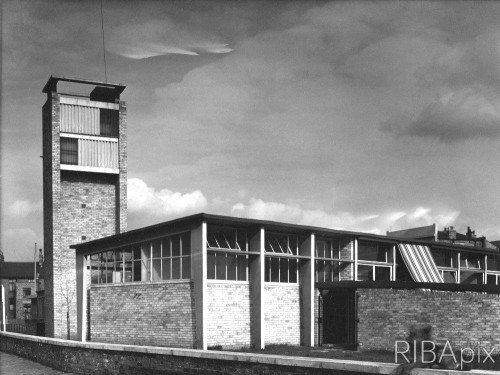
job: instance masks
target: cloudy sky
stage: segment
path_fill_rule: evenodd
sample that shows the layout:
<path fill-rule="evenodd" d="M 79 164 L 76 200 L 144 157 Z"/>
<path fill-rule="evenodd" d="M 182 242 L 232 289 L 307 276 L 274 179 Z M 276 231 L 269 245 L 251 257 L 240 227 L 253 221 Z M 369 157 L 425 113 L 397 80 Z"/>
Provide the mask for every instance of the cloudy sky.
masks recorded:
<path fill-rule="evenodd" d="M 128 104 L 128 222 L 131 229 L 199 212 L 239 216 L 376 233 L 435 223 L 441 228 L 452 225 L 464 233 L 468 225 L 491 240 L 500 239 L 500 186 L 497 177 L 500 149 L 500 2 L 452 2 L 200 1 L 103 1 L 103 11 L 108 81 L 127 85 L 122 97 Z M 8 261 L 32 260 L 34 243 L 43 244 L 41 108 L 45 100 L 42 88 L 50 75 L 105 80 L 99 1 L 30 1 L 3 1 L 2 17 L 1 204 L 1 247 Z"/>

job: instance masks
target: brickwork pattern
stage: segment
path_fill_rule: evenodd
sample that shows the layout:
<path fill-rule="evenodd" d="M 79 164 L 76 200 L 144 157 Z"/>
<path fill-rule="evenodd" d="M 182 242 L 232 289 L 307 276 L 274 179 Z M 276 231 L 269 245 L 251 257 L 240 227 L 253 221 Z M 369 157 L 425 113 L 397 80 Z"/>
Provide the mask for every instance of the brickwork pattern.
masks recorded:
<path fill-rule="evenodd" d="M 207 341 L 208 347 L 219 345 L 225 348 L 233 348 L 250 347 L 253 342 L 251 327 L 251 311 L 250 288 L 249 284 L 235 283 L 225 283 L 209 282 L 207 285 Z"/>
<path fill-rule="evenodd" d="M 291 357 L 280 364 L 272 363 L 277 360 L 273 358 L 265 362 L 262 355 L 258 361 L 255 357 L 236 358 L 237 353 L 223 353 L 224 358 L 218 358 L 217 353 L 212 351 L 197 352 L 191 355 L 154 353 L 145 353 L 143 348 L 127 348 L 127 351 L 88 348 L 77 344 L 70 346 L 58 345 L 2 336 L 0 342 L 0 351 L 10 353 L 34 360 L 40 363 L 62 371 L 83 374 L 108 375 L 182 375 L 186 374 L 217 375 L 239 374 L 244 375 L 304 375 L 308 374 L 323 375 L 362 375 L 368 372 L 349 371 L 349 366 L 342 364 L 346 371 L 329 368 L 328 363 L 324 362 L 316 363 L 310 359 L 299 363 Z M 388 373 L 386 365 L 384 373 Z M 379 370 L 380 366 L 373 370 Z"/>
<path fill-rule="evenodd" d="M 264 292 L 264 301 L 263 305 L 264 311 L 264 330 L 265 344 L 281 344 L 300 345 L 302 340 L 300 336 L 301 326 L 300 289 L 298 285 L 293 285 L 282 284 L 278 285 L 265 285 Z"/>
<path fill-rule="evenodd" d="M 59 268 L 60 251 L 58 246 L 54 242 L 54 221 L 58 222 L 54 215 L 54 211 L 58 208 L 57 202 L 60 191 L 60 170 L 59 166 L 60 154 L 59 142 L 54 140 L 58 140 L 60 131 L 60 112 L 59 95 L 55 93 L 50 93 L 43 107 L 43 181 L 44 229 L 44 253 L 45 257 L 44 261 L 45 271 L 45 316 L 46 334 L 50 337 L 62 337 L 60 319 L 58 317 L 58 324 L 54 324 L 57 315 L 56 308 L 59 309 L 61 305 L 61 300 L 54 291 L 54 286 L 59 282 L 53 278 L 58 273 L 53 270 Z"/>
<path fill-rule="evenodd" d="M 344 259 L 353 260 L 353 241 L 344 239 L 341 243 L 340 255 L 340 259 Z M 354 264 L 348 264 L 340 265 L 340 281 L 353 280 L 354 271 L 353 273 Z"/>
<path fill-rule="evenodd" d="M 34 281 L 24 280 L 18 280 L 16 283 L 16 297 L 15 295 L 16 303 L 16 320 L 22 320 L 31 318 L 31 313 L 25 314 L 24 307 L 24 302 L 31 304 L 31 299 L 24 297 L 23 292 L 23 288 L 27 288 L 31 289 L 30 295 L 32 294 L 36 294 L 36 284 Z M 13 320 L 9 322 L 14 323 Z"/>
<path fill-rule="evenodd" d="M 189 282 L 169 282 L 165 283 L 118 284 L 106 286 L 92 286 L 90 293 L 90 337 L 91 341 L 111 343 L 191 348 L 195 348 L 195 322 L 193 285 Z"/>
<path fill-rule="evenodd" d="M 43 160 L 44 219 L 45 273 L 46 333 L 48 337 L 67 338 L 67 312 L 69 308 L 71 338 L 77 337 L 75 252 L 69 246 L 75 244 L 115 234 L 126 229 L 126 104 L 120 101 L 119 124 L 119 176 L 99 173 L 60 171 L 60 96 L 56 93 L 50 93 L 43 109 Z"/>
<path fill-rule="evenodd" d="M 395 340 L 403 340 L 407 337 L 410 325 L 432 325 L 434 339 L 438 342 L 448 339 L 455 348 L 485 348 L 489 350 L 495 346 L 496 352 L 500 352 L 500 338 L 499 334 L 500 320 L 500 295 L 472 293 L 468 292 L 464 293 L 439 291 L 372 289 L 361 289 L 357 291 L 360 296 L 358 302 L 358 316 L 360 321 L 358 325 L 358 340 L 362 349 L 377 349 L 394 350 Z"/>

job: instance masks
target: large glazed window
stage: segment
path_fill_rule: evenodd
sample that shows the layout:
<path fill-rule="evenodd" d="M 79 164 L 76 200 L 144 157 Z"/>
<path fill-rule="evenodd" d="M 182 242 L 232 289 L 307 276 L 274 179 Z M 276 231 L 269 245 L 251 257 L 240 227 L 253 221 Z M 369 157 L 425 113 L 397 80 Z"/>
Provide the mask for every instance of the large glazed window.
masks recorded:
<path fill-rule="evenodd" d="M 324 238 L 317 237 L 315 243 L 315 282 L 336 282 L 344 279 L 351 280 L 350 271 L 352 264 L 352 260 L 341 259 L 340 239 Z"/>
<path fill-rule="evenodd" d="M 374 242 L 360 240 L 358 243 L 358 256 L 357 281 L 389 281 L 393 279 L 393 264 L 394 260 L 393 251 L 393 245 L 389 244 Z"/>
<path fill-rule="evenodd" d="M 166 280 L 191 279 L 191 255 L 190 232 L 180 234 L 164 237 L 113 251 L 102 252 L 91 256 L 91 284 L 97 284 L 157 281 Z"/>
<path fill-rule="evenodd" d="M 246 253 L 248 250 L 248 236 L 245 230 L 235 228 L 209 225 L 207 229 L 207 278 L 213 280 L 244 281 L 248 281 L 248 256 Z"/>
<path fill-rule="evenodd" d="M 297 283 L 299 280 L 299 261 L 298 257 L 299 253 L 299 239 L 297 235 L 291 234 L 273 233 L 266 233 L 265 240 L 265 271 L 264 280 L 267 282 L 290 283 Z"/>

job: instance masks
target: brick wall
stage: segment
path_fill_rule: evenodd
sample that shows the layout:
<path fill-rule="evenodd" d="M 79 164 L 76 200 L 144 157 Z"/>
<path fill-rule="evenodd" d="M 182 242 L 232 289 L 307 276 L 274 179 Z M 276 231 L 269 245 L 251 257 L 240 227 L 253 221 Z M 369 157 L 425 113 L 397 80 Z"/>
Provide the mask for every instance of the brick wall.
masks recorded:
<path fill-rule="evenodd" d="M 224 348 L 250 347 L 253 342 L 253 335 L 251 331 L 251 309 L 250 288 L 249 283 L 236 283 L 209 281 L 207 285 L 207 292 L 206 296 L 207 300 L 207 341 L 208 347 L 220 345 Z"/>
<path fill-rule="evenodd" d="M 190 282 L 178 282 L 119 284 L 100 286 L 92 286 L 90 292 L 90 339 L 97 342 L 193 348 L 195 345 L 195 324 L 193 286 Z"/>
<path fill-rule="evenodd" d="M 301 331 L 301 317 L 300 294 L 300 289 L 298 285 L 289 285 L 282 283 L 278 285 L 265 285 L 264 292 L 264 330 L 265 344 L 281 344 L 300 345 L 301 341 L 300 333 Z"/>
<path fill-rule="evenodd" d="M 496 345 L 496 352 L 500 351 L 500 338 L 499 334 L 500 320 L 500 295 L 472 293 L 468 292 L 464 293 L 439 291 L 373 289 L 362 289 L 358 290 L 360 296 L 358 302 L 358 316 L 360 321 L 358 325 L 358 340 L 362 349 L 379 349 L 394 350 L 394 340 L 403 340 L 407 337 L 410 325 L 433 325 L 434 338 L 437 342 L 448 340 L 455 348 L 466 347 L 475 348 L 480 347 L 490 349 Z"/>
<path fill-rule="evenodd" d="M 62 371 L 78 374 L 113 375 L 181 375 L 185 374 L 216 375 L 238 374 L 255 375 L 269 374 L 278 375 L 304 375 L 308 374 L 323 375 L 355 375 L 381 373 L 388 374 L 395 373 L 395 365 L 363 362 L 307 358 L 246 353 L 209 351 L 198 350 L 157 348 L 134 346 L 125 347 L 118 345 L 71 342 L 46 338 L 0 332 L 0 350 L 30 359 Z"/>

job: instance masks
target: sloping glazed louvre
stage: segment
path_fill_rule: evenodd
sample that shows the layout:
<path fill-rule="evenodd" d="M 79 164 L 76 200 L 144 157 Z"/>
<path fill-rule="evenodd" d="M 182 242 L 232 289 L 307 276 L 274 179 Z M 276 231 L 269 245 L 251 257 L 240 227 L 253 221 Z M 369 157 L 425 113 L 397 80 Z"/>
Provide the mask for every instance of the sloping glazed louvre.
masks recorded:
<path fill-rule="evenodd" d="M 421 282 L 444 283 L 443 279 L 438 270 L 428 246 L 422 245 L 403 243 L 399 243 L 398 247 L 404 261 L 411 275 L 416 282 Z"/>

